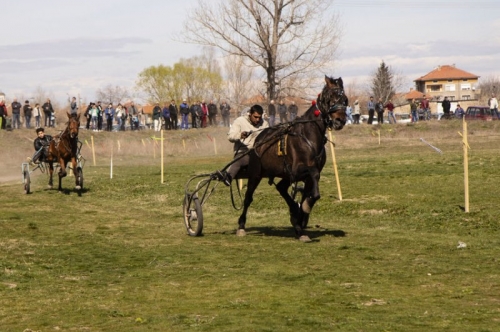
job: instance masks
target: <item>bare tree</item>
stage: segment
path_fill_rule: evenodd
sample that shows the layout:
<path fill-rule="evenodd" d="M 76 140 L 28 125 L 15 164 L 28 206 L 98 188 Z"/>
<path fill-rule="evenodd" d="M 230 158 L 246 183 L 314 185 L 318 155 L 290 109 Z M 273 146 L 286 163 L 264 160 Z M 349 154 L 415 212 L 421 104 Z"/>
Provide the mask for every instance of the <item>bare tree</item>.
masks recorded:
<path fill-rule="evenodd" d="M 190 12 L 184 24 L 183 41 L 216 47 L 226 54 L 243 57 L 262 69 L 266 80 L 267 99 L 275 99 L 277 85 L 282 90 L 292 88 L 287 82 L 306 86 L 310 77 L 319 75 L 319 71 L 331 65 L 340 40 L 340 31 L 338 27 L 338 18 L 335 14 L 328 15 L 333 0 L 225 0 L 218 4 L 213 2 L 199 0 L 197 7 Z"/>
<path fill-rule="evenodd" d="M 227 94 L 225 97 L 230 100 L 234 104 L 238 106 L 242 106 L 242 101 L 250 96 L 252 91 L 254 90 L 252 86 L 254 82 L 253 68 L 244 64 L 244 58 L 232 55 L 229 55 L 224 60 L 224 66 L 226 90 Z"/>
<path fill-rule="evenodd" d="M 96 91 L 96 95 L 98 99 L 106 103 L 110 103 L 117 104 L 121 102 L 125 99 L 129 99 L 130 95 L 126 88 L 118 86 L 113 86 L 110 84 L 102 88 L 101 88 Z"/>
<path fill-rule="evenodd" d="M 499 97 L 500 89 L 500 77 L 489 76 L 488 77 L 482 78 L 480 83 L 478 86 L 479 91 L 480 89 L 479 101 L 485 103 L 487 103 L 490 97 L 493 95 L 497 98 Z"/>

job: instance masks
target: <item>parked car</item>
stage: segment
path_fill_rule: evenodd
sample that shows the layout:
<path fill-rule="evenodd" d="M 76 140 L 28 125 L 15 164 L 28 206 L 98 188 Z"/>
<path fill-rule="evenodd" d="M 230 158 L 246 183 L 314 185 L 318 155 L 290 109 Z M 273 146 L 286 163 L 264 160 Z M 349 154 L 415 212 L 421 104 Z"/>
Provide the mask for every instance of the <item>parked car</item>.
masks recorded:
<path fill-rule="evenodd" d="M 490 121 L 499 119 L 492 113 L 492 112 L 488 106 L 469 106 L 466 111 L 465 114 L 465 119 L 468 120 L 481 120 Z"/>

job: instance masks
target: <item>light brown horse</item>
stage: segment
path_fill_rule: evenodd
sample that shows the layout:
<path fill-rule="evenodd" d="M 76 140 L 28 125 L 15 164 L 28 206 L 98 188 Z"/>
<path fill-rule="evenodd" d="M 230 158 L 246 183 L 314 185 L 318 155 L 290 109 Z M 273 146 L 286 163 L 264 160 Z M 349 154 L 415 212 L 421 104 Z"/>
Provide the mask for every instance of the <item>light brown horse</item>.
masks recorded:
<path fill-rule="evenodd" d="M 60 169 L 58 173 L 59 179 L 58 191 L 62 191 L 62 178 L 67 175 L 66 166 L 71 161 L 72 168 L 76 181 L 75 189 L 79 191 L 82 187 L 80 181 L 81 178 L 77 173 L 78 136 L 80 124 L 80 113 L 73 115 L 67 112 L 68 120 L 67 126 L 63 132 L 58 135 L 56 135 L 50 143 L 48 151 L 47 161 L 49 165 L 49 188 L 52 188 L 53 184 L 53 179 L 54 163 L 59 163 Z"/>

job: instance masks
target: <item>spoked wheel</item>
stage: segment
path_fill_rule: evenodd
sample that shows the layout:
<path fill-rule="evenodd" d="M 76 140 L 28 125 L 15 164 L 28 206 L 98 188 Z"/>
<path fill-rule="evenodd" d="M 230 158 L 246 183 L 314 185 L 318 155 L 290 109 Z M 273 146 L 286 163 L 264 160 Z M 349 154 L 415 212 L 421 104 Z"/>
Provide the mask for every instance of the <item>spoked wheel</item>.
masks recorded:
<path fill-rule="evenodd" d="M 23 176 L 24 192 L 25 194 L 29 194 L 30 192 L 30 174 L 28 169 L 24 169 L 23 172 Z"/>
<path fill-rule="evenodd" d="M 77 180 L 76 178 L 79 188 L 79 190 L 83 190 L 84 186 L 83 187 L 84 180 L 83 175 L 83 171 L 81 167 L 77 167 L 77 171 L 76 174 Z"/>
<path fill-rule="evenodd" d="M 199 236 L 202 234 L 203 224 L 203 216 L 201 204 L 196 194 L 192 194 L 186 193 L 183 206 L 184 222 L 187 231 L 190 236 Z"/>

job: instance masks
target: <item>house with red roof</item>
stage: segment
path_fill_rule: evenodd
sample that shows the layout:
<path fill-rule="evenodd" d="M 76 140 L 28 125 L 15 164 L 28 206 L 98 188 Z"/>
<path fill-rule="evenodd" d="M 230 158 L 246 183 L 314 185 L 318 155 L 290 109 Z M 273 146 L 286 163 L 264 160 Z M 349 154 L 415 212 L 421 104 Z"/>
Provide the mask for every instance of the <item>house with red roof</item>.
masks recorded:
<path fill-rule="evenodd" d="M 427 74 L 415 80 L 416 90 L 426 95 L 429 99 L 442 100 L 447 97 L 451 100 L 461 100 L 478 99 L 478 92 L 476 92 L 479 76 L 465 71 L 458 68 L 454 65 L 443 65 L 439 66 Z"/>

